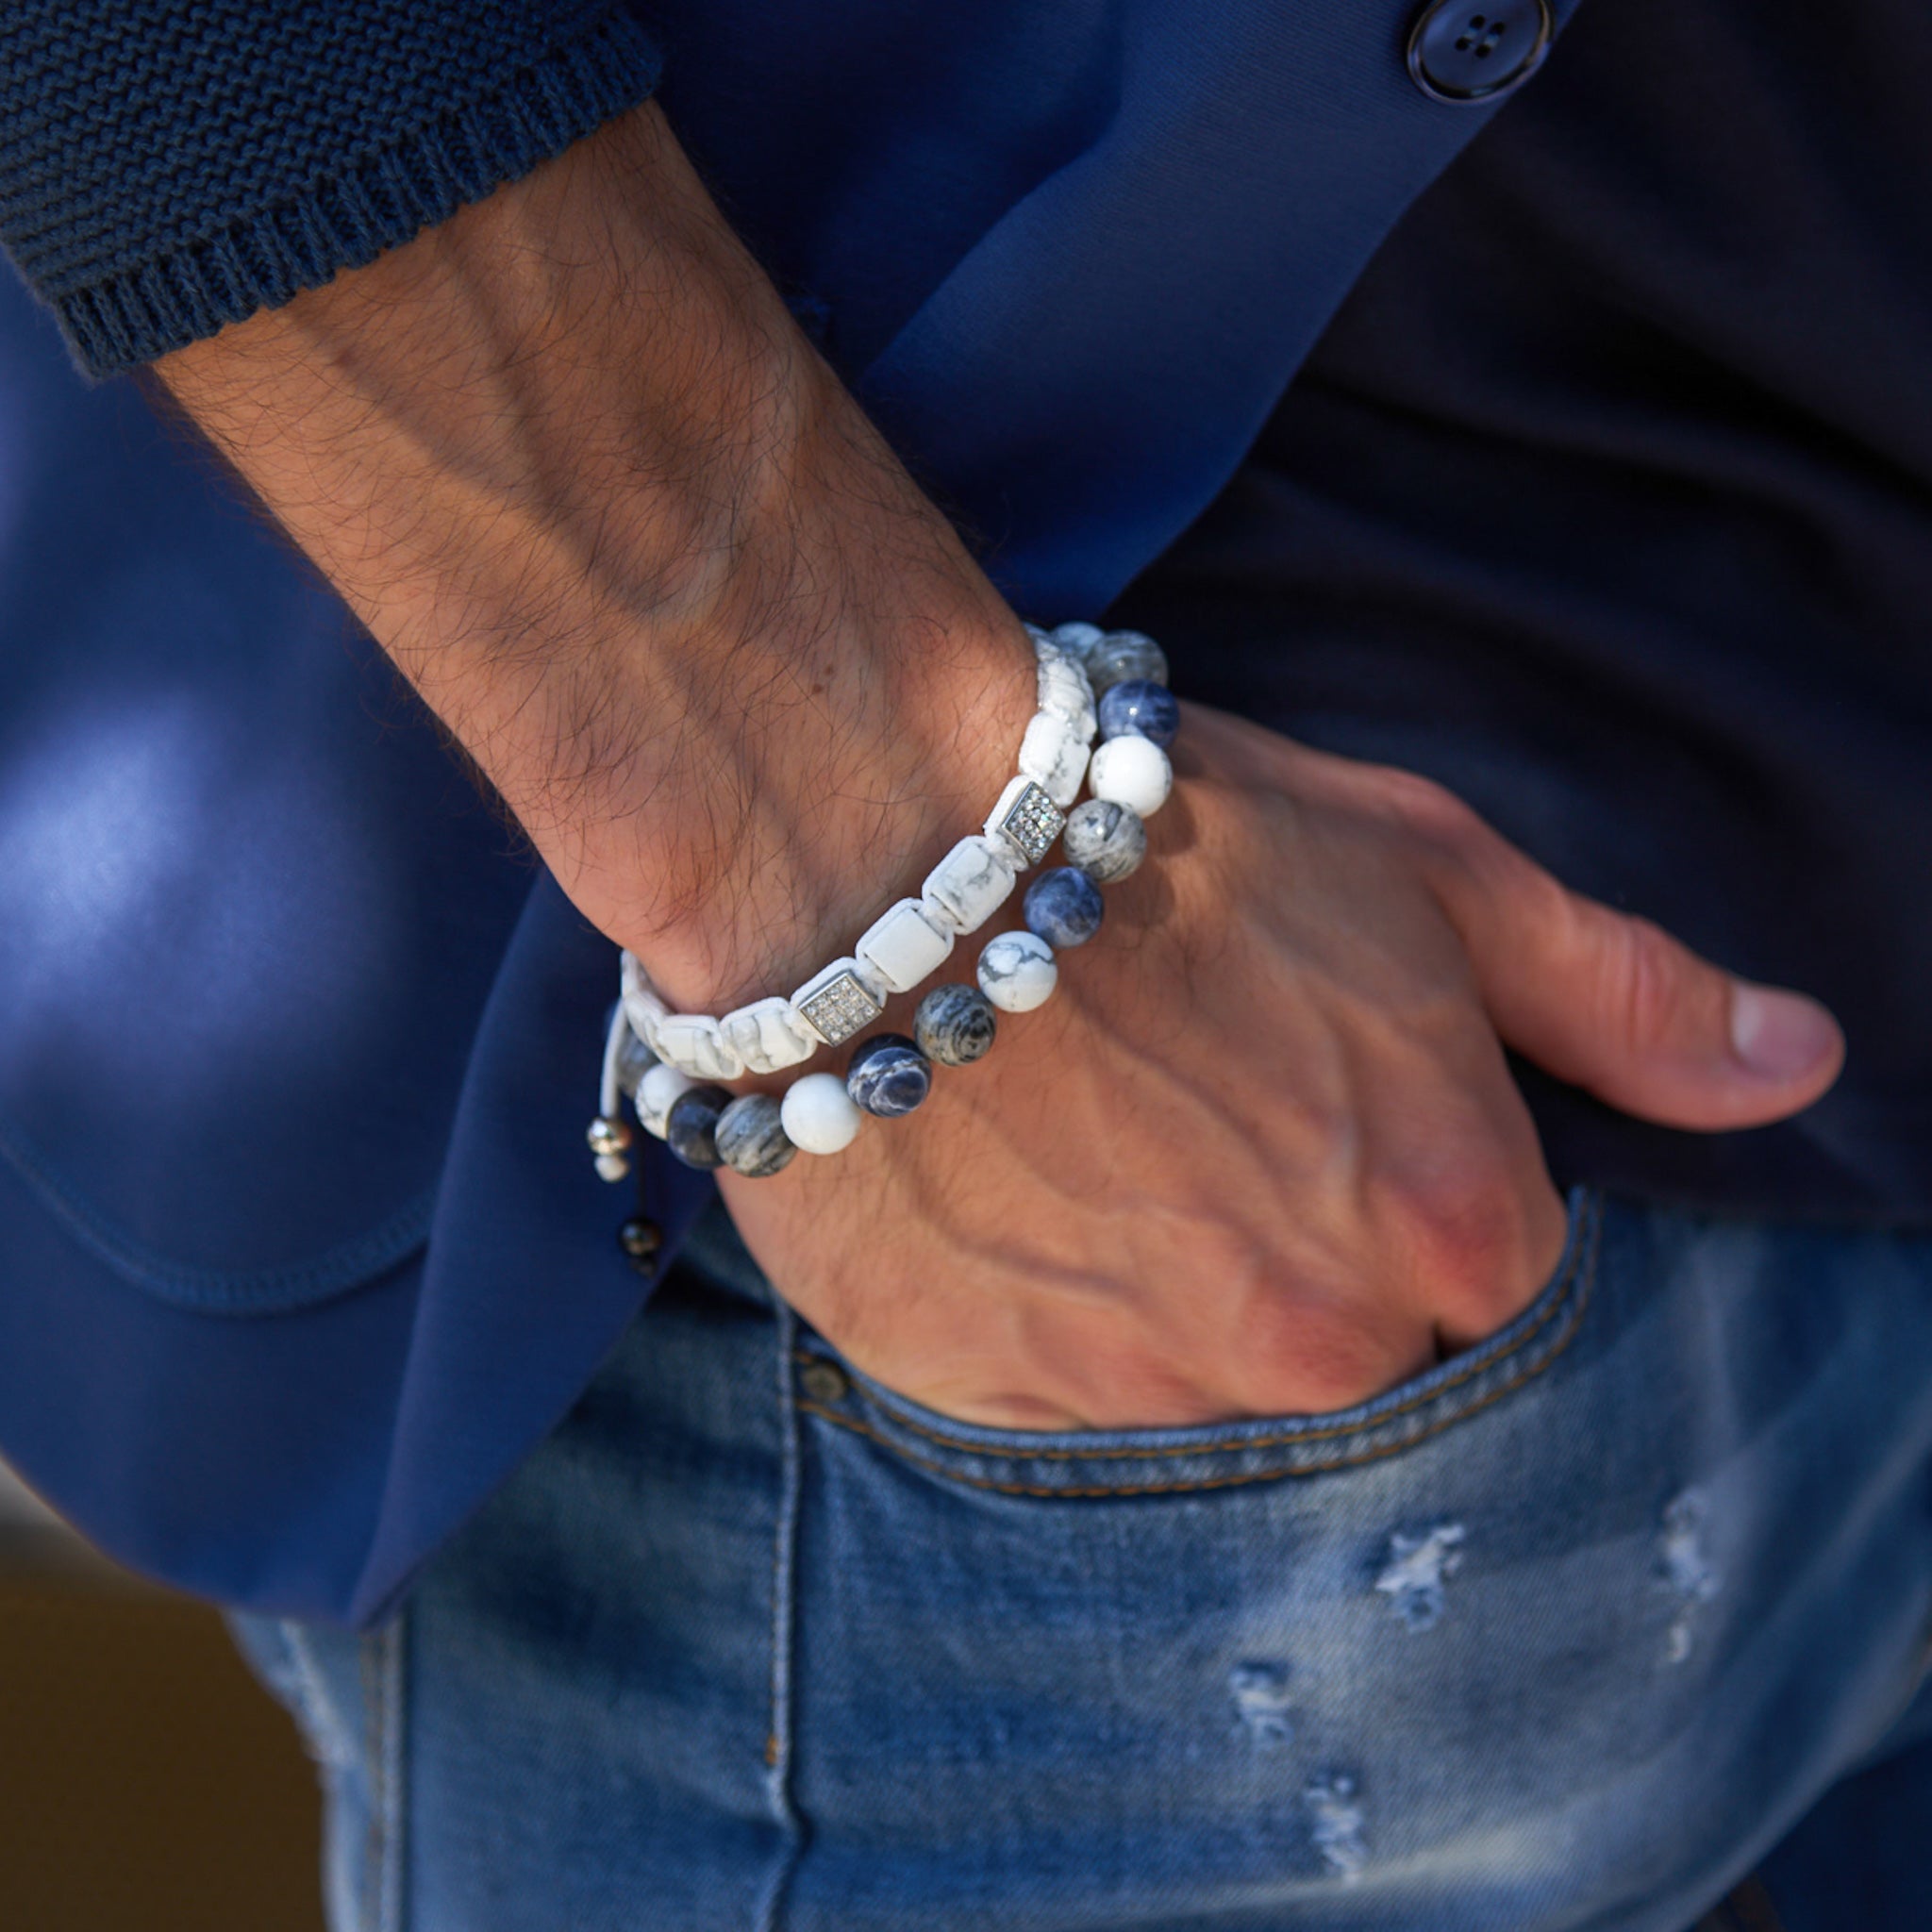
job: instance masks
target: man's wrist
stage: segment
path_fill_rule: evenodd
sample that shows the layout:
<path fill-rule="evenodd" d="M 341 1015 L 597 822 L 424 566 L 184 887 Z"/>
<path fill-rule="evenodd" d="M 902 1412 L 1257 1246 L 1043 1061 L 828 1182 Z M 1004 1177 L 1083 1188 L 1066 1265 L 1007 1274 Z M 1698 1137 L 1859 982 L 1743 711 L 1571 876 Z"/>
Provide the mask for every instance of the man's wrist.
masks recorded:
<path fill-rule="evenodd" d="M 770 987 L 840 943 L 985 812 L 1032 708 L 1032 654 L 1022 628 L 796 329 L 775 293 L 718 217 L 654 109 L 644 109 L 379 262 L 168 359 L 161 374 L 378 637 L 498 790 L 568 891 L 602 928 L 646 958 L 672 997 L 716 1008 Z"/>

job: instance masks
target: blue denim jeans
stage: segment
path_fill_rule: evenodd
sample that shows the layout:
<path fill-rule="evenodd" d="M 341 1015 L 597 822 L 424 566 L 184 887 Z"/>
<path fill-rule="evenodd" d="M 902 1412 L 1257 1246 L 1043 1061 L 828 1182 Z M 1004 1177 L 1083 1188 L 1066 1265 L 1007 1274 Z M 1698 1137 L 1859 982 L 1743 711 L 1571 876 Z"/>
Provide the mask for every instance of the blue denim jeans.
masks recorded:
<path fill-rule="evenodd" d="M 340 1932 L 1684 1932 L 1756 1870 L 1734 1923 L 1808 1932 L 1902 1932 L 1932 1923 L 1914 1867 L 1932 1822 L 1921 1690 L 1932 1602 L 1932 1238 L 1722 1223 L 1578 1192 L 1562 1266 L 1532 1307 L 1491 1341 L 1351 1412 L 1160 1432 L 1048 1437 L 962 1426 L 874 1387 L 782 1308 L 717 1215 L 563 1425 L 425 1575 L 398 1620 L 370 1638 L 253 1622 L 242 1641 L 307 1728 L 332 1797 L 328 1885 Z"/>

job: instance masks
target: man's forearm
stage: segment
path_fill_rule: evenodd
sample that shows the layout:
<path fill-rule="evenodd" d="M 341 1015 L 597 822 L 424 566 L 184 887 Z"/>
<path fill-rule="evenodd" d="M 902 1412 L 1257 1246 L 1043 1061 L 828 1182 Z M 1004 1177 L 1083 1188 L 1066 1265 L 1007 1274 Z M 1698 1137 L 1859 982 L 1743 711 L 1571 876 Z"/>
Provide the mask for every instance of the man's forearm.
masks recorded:
<path fill-rule="evenodd" d="M 1013 617 L 795 327 L 774 291 L 720 218 L 654 108 L 644 108 L 373 265 L 167 358 L 159 372 L 480 763 L 577 903 L 612 936 L 641 950 L 675 998 L 728 1004 L 835 948 L 987 808 L 1030 709 L 1030 650 Z"/>

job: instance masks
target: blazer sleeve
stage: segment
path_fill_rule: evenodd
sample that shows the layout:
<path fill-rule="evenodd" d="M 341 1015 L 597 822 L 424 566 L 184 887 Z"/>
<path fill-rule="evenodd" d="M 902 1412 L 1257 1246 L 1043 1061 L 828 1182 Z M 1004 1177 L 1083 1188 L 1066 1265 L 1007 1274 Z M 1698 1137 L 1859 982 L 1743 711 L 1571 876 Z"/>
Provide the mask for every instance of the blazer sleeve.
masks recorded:
<path fill-rule="evenodd" d="M 102 376 L 151 359 L 365 262 L 522 175 L 653 92 L 659 73 L 657 46 L 617 0 L 337 0 L 324 8 L 278 0 L 199 0 L 192 7 L 157 6 L 150 0 L 17 0 L 0 9 L 0 241 L 33 291 L 52 308 L 80 367 Z"/>

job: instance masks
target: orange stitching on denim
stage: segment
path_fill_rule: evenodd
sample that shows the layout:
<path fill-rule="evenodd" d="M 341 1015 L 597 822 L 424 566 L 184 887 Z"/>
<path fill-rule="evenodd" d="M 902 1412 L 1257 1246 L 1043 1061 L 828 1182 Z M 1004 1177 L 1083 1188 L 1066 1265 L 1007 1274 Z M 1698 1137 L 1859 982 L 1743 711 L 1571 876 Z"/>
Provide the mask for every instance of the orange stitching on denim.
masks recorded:
<path fill-rule="evenodd" d="M 1421 1391 L 1369 1423 L 1355 1423 L 1262 1437 L 1232 1438 L 1181 1445 L 1118 1448 L 1024 1450 L 993 1447 L 947 1435 L 898 1414 L 888 1401 L 876 1403 L 892 1424 L 944 1449 L 991 1459 L 1024 1461 L 1157 1459 L 1325 1441 L 1372 1429 L 1438 1400 L 1491 1367 L 1528 1349 L 1544 1328 L 1567 1309 L 1579 1310 L 1590 1294 L 1598 1255 L 1601 1219 L 1599 1195 L 1592 1193 L 1586 1198 L 1579 1223 L 1579 1236 L 1565 1269 L 1547 1290 L 1551 1300 L 1537 1322 L 1514 1341 L 1495 1341 L 1453 1376 L 1426 1391 Z M 808 1351 L 799 1351 L 799 1360 L 821 1359 Z"/>
<path fill-rule="evenodd" d="M 1593 1287 L 1593 1271 L 1586 1271 L 1577 1293 L 1567 1304 L 1572 1319 L 1538 1361 L 1476 1402 L 1443 1418 L 1411 1437 L 1354 1455 L 1300 1467 L 1206 1478 L 1194 1482 L 1077 1488 L 1002 1482 L 959 1472 L 912 1453 L 870 1424 L 802 1400 L 797 1409 L 872 1441 L 899 1458 L 944 1481 L 955 1482 L 994 1492 L 1047 1499 L 1097 1499 L 1185 1493 L 1328 1474 L 1371 1463 L 1407 1451 L 1474 1415 L 1540 1376 L 1566 1350 L 1577 1332 Z M 991 1459 L 1017 1461 L 1030 1459 L 1023 1454 L 982 1452 Z"/>

